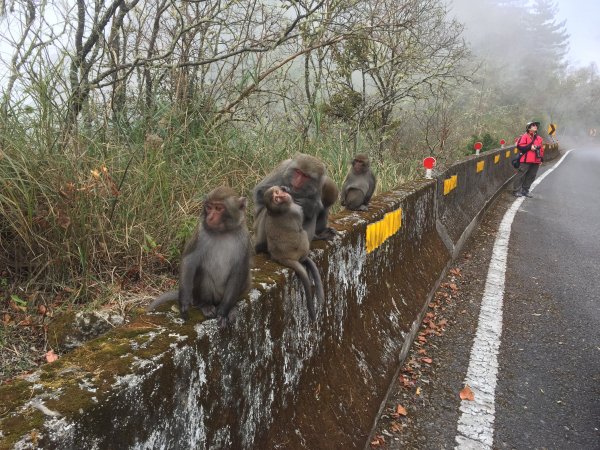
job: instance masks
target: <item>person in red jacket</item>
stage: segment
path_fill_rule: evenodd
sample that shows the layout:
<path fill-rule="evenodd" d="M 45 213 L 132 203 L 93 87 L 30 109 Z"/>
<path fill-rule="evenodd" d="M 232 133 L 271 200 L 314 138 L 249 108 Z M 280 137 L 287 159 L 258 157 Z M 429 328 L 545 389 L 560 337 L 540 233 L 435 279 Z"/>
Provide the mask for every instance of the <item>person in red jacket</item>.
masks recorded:
<path fill-rule="evenodd" d="M 531 198 L 532 196 L 529 192 L 530 187 L 536 177 L 539 167 L 543 161 L 544 152 L 543 139 L 537 133 L 540 122 L 529 122 L 526 126 L 526 133 L 521 136 L 517 142 L 517 147 L 521 153 L 520 164 L 518 171 L 514 178 L 513 185 L 513 192 L 516 197 L 524 196 Z"/>

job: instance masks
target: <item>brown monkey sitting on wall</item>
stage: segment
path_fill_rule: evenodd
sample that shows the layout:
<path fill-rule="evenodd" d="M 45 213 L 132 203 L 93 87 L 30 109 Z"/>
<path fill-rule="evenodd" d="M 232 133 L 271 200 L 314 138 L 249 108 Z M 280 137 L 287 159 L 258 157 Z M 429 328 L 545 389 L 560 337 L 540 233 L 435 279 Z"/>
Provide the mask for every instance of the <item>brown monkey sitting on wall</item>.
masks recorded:
<path fill-rule="evenodd" d="M 352 162 L 352 166 L 347 175 L 342 187 L 341 200 L 342 205 L 351 210 L 355 210 L 366 211 L 368 205 L 376 187 L 376 179 L 370 168 L 370 162 L 368 157 L 363 154 L 357 154 Z"/>
<path fill-rule="evenodd" d="M 329 210 L 337 198 L 338 189 L 334 182 L 325 175 L 325 166 L 320 160 L 312 156 L 299 153 L 291 159 L 286 160 L 281 163 L 255 187 L 253 195 L 255 204 L 255 219 L 254 223 L 255 235 L 255 247 L 257 252 L 266 252 L 266 236 L 264 230 L 264 221 L 265 213 L 264 194 L 271 186 L 284 186 L 288 188 L 293 198 L 294 202 L 301 206 L 303 213 L 303 228 L 307 233 L 309 241 L 316 239 L 332 239 L 336 232 L 327 226 Z"/>
<path fill-rule="evenodd" d="M 267 241 L 268 252 L 271 258 L 284 266 L 292 268 L 298 275 L 304 287 L 307 300 L 308 315 L 313 322 L 316 318 L 314 299 L 315 291 L 319 301 L 324 301 L 324 293 L 322 281 L 315 263 L 309 257 L 309 241 L 307 232 L 303 228 L 303 217 L 302 208 L 294 202 L 286 187 L 272 186 L 264 194 L 264 201 L 266 212 L 264 227 Z M 312 278 L 315 289 L 309 278 L 309 273 Z"/>
<path fill-rule="evenodd" d="M 250 273 L 251 245 L 249 233 L 245 221 L 246 197 L 238 197 L 230 187 L 217 187 L 206 196 L 201 215 L 201 221 L 195 232 L 186 245 L 181 260 L 179 289 L 162 294 L 148 306 L 147 311 L 151 311 L 165 302 L 178 299 L 181 318 L 187 319 L 190 305 L 198 306 L 206 318 L 218 318 L 218 325 L 223 328 L 232 321 L 236 303 L 250 285 L 251 277 Z"/>

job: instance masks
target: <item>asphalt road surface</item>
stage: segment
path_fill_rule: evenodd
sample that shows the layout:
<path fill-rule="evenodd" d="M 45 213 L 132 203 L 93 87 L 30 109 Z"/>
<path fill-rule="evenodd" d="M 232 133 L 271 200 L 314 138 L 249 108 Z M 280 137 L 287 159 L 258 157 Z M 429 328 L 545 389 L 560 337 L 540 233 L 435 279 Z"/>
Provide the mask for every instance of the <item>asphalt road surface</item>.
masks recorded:
<path fill-rule="evenodd" d="M 531 190 L 535 198 L 518 200 L 507 191 L 498 198 L 436 295 L 429 322 L 422 326 L 424 340 L 416 341 L 367 446 L 373 448 L 460 449 L 600 449 L 600 148 L 584 147 L 569 152 L 562 161 L 544 165 L 538 174 L 539 183 Z M 466 384 L 474 395 L 474 400 L 460 398 Z"/>

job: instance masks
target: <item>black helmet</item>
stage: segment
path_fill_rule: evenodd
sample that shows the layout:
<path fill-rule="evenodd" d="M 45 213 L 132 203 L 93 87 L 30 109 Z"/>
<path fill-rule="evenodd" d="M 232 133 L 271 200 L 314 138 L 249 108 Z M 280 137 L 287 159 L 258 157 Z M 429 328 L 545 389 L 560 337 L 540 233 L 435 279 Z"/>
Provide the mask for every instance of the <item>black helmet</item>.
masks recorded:
<path fill-rule="evenodd" d="M 538 127 L 538 130 L 540 126 L 540 122 L 536 121 L 531 121 L 526 124 L 526 131 L 527 131 L 534 125 Z"/>

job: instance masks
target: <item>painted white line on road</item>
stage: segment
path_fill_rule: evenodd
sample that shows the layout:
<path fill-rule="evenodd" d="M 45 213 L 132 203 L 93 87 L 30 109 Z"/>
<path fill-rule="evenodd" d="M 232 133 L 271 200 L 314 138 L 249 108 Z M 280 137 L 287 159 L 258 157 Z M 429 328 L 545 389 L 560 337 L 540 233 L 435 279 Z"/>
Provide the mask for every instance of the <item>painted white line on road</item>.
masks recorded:
<path fill-rule="evenodd" d="M 515 200 L 504 216 L 499 227 L 492 254 L 478 320 L 478 326 L 472 349 L 465 382 L 474 392 L 474 401 L 462 400 L 460 406 L 461 416 L 459 416 L 456 439 L 456 449 L 493 449 L 495 409 L 495 393 L 498 369 L 498 353 L 502 328 L 502 313 L 507 255 L 511 228 L 514 218 L 525 197 L 521 197 Z M 542 174 L 531 186 L 531 191 L 550 173 L 560 165 L 571 150 L 569 150 L 554 166 Z"/>

